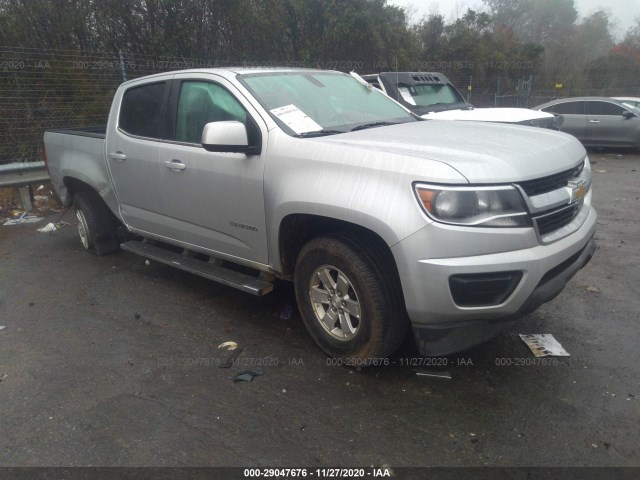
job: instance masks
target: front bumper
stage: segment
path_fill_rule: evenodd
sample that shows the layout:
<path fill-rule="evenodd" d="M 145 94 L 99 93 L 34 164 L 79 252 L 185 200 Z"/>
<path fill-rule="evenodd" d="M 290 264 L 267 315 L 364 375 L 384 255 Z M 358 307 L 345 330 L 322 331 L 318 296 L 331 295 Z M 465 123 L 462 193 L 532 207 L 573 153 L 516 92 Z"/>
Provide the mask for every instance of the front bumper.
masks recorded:
<path fill-rule="evenodd" d="M 406 305 L 420 352 L 425 355 L 442 355 L 463 350 L 489 339 L 515 319 L 533 311 L 559 294 L 572 276 L 589 261 L 597 248 L 593 239 L 597 215 L 591 207 L 587 218 L 577 231 L 568 236 L 550 244 L 542 245 L 525 233 L 506 232 L 507 229 L 487 229 L 473 233 L 473 241 L 467 245 L 469 250 L 483 253 L 469 256 L 421 259 L 420 255 L 438 248 L 429 244 L 438 239 L 454 238 L 450 232 L 443 232 L 441 226 L 432 224 L 396 245 L 392 249 L 400 274 Z M 455 275 L 476 274 L 521 271 L 522 276 L 512 293 L 501 303 L 494 305 L 465 307 L 455 303 L 450 288 L 449 279 Z M 495 252 L 500 244 L 504 245 L 509 251 Z M 457 242 L 454 246 L 459 253 L 464 245 Z M 516 242 L 527 248 L 513 249 Z"/>

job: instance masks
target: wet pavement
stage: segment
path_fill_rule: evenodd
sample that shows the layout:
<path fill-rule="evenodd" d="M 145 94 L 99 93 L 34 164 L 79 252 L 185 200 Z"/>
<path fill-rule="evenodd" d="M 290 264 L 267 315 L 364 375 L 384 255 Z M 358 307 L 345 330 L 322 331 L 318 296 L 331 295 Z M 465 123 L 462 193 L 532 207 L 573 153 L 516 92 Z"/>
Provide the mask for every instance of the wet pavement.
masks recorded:
<path fill-rule="evenodd" d="M 101 258 L 83 252 L 73 225 L 47 235 L 35 229 L 60 218 L 74 224 L 73 213 L 54 214 L 38 224 L 0 226 L 0 326 L 0 392 L 0 465 L 7 466 L 372 466 L 640 466 L 640 366 L 639 361 L 640 273 L 640 155 L 591 152 L 595 204 L 599 213 L 598 250 L 590 264 L 578 273 L 560 296 L 490 342 L 460 354 L 439 359 L 419 358 L 409 341 L 387 364 L 358 371 L 333 364 L 314 344 L 301 323 L 290 284 L 278 283 L 274 293 L 260 299 L 125 252 Z M 518 333 L 551 333 L 572 356 L 537 360 L 519 338 Z M 219 367 L 231 352 L 217 347 L 230 340 L 243 349 L 229 369 Z M 233 382 L 235 374 L 259 368 L 263 374 L 248 382 Z M 418 375 L 416 370 L 450 374 L 451 379 Z"/>

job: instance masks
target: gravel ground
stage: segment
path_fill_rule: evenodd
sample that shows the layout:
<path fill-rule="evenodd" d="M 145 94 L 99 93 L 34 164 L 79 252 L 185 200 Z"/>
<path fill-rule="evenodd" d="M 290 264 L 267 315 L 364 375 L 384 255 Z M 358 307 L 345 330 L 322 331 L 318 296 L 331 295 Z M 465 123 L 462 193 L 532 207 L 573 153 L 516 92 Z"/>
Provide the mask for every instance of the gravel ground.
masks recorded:
<path fill-rule="evenodd" d="M 492 341 L 458 355 L 443 358 L 423 368 L 450 373 L 451 379 L 420 376 L 406 362 L 423 362 L 408 343 L 387 365 L 358 371 L 331 365 L 303 329 L 290 284 L 280 283 L 272 295 L 257 298 L 124 252 L 100 258 L 82 252 L 73 225 L 51 234 L 37 233 L 35 228 L 60 218 L 74 224 L 72 213 L 55 213 L 37 225 L 0 226 L 0 325 L 7 326 L 0 334 L 0 466 L 380 466 L 640 466 L 640 367 L 638 361 L 640 250 L 639 155 L 591 152 L 594 172 L 594 201 L 599 214 L 596 255 L 559 296 Z M 537 363 L 517 333 L 551 333 L 572 356 Z M 228 354 L 217 346 L 233 340 L 244 350 L 228 370 L 217 366 Z M 233 375 L 260 365 L 264 373 L 249 383 L 233 383 Z"/>

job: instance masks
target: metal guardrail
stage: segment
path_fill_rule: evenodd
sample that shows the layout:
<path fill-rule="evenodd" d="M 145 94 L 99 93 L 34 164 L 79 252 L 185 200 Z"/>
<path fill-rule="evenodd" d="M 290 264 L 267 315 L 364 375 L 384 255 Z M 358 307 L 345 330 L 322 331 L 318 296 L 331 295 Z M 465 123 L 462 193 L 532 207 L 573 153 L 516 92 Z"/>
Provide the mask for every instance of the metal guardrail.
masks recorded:
<path fill-rule="evenodd" d="M 35 162 L 23 162 L 0 165 L 0 188 L 15 188 L 24 187 L 36 183 L 45 182 L 50 180 L 49 174 L 45 171 L 45 166 L 43 161 Z"/>
<path fill-rule="evenodd" d="M 51 179 L 45 168 L 44 160 L 35 162 L 23 162 L 0 165 L 0 188 L 17 188 L 23 208 L 27 211 L 33 210 L 30 190 L 27 186 L 37 183 L 46 182 Z"/>

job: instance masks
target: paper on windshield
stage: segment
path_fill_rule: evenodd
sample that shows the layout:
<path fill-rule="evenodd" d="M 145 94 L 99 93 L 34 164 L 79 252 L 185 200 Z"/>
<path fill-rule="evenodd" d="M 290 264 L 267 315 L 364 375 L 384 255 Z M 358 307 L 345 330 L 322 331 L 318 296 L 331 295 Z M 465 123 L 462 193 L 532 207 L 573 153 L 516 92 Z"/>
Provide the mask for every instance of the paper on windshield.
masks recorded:
<path fill-rule="evenodd" d="M 297 134 L 299 134 L 314 131 L 322 130 L 322 127 L 293 104 L 292 104 L 269 110 L 269 111 L 290 128 Z"/>
<path fill-rule="evenodd" d="M 408 88 L 404 87 L 399 87 L 398 90 L 401 95 L 406 102 L 412 105 L 416 105 L 416 103 L 409 91 Z"/>

